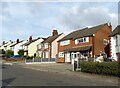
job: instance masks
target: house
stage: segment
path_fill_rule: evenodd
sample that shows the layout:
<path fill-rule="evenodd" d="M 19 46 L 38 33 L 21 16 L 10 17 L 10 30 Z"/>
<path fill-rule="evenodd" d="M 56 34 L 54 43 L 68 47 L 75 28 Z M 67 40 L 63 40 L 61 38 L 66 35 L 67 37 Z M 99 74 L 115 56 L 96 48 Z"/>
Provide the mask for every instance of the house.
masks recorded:
<path fill-rule="evenodd" d="M 1 51 L 3 48 L 4 51 L 9 50 L 10 50 L 10 45 L 14 43 L 14 42 L 10 40 L 10 41 L 7 42 L 3 41 L 3 43 L 0 47 Z"/>
<path fill-rule="evenodd" d="M 120 25 L 118 25 L 113 31 L 110 35 L 111 39 L 111 54 L 112 56 L 111 57 L 115 60 L 117 61 L 118 56 L 117 58 L 118 54 L 120 57 Z M 120 61 L 120 58 L 119 59 Z"/>
<path fill-rule="evenodd" d="M 73 64 L 73 61 L 76 60 L 80 59 L 83 60 L 87 61 L 91 60 L 93 61 L 96 59 L 93 59 L 103 54 L 105 54 L 108 58 L 110 55 L 110 46 L 109 42 L 110 38 L 108 37 L 111 32 L 112 32 L 112 28 L 111 24 L 106 23 L 104 24 L 99 25 L 89 28 L 88 27 L 75 31 L 74 31 L 67 35 L 65 37 L 58 41 L 58 62 L 62 62 L 71 63 Z"/>
<path fill-rule="evenodd" d="M 15 41 L 12 41 L 8 42 L 8 43 L 4 45 L 4 49 L 5 51 L 8 50 L 12 50 L 12 48 L 10 46 L 15 44 L 17 42 Z"/>
<path fill-rule="evenodd" d="M 24 55 L 33 56 L 35 56 L 33 55 L 37 53 L 37 45 L 43 41 L 45 39 L 40 37 L 36 39 L 32 39 L 32 36 L 30 36 L 29 39 L 30 40 L 22 45 L 22 46 L 24 50 Z"/>
<path fill-rule="evenodd" d="M 25 41 L 19 41 L 19 39 L 17 39 L 16 43 L 10 46 L 12 50 L 13 52 L 14 50 L 14 55 L 18 55 L 18 51 L 22 49 L 23 49 L 22 46 L 22 45 L 28 41 L 24 40 Z"/>
<path fill-rule="evenodd" d="M 58 45 L 57 41 L 63 38 L 64 36 L 64 34 L 62 33 L 60 34 L 59 35 L 57 30 L 53 30 L 52 35 L 53 36 L 50 36 L 47 38 L 42 42 L 38 45 L 38 53 L 40 57 L 45 58 L 56 58 L 56 57 L 58 53 Z"/>

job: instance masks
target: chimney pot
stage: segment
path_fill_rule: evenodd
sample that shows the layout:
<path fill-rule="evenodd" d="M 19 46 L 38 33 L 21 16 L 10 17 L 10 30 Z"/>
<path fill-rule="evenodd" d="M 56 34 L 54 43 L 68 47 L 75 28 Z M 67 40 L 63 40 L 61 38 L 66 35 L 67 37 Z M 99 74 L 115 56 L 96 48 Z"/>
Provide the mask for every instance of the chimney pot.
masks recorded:
<path fill-rule="evenodd" d="M 58 31 L 57 30 L 53 30 L 52 35 L 53 36 L 58 35 Z"/>
<path fill-rule="evenodd" d="M 29 37 L 29 42 L 32 42 L 32 36 Z"/>
<path fill-rule="evenodd" d="M 18 38 L 16 42 L 19 43 L 19 39 Z"/>

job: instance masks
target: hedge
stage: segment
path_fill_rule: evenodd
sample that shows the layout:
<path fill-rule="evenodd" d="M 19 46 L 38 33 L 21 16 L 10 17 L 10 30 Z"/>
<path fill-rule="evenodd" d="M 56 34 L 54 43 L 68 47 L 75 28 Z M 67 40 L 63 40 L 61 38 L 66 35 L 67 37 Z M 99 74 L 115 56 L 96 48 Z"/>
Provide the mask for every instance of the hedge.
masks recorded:
<path fill-rule="evenodd" d="M 105 62 L 101 63 L 95 62 L 82 62 L 80 63 L 81 71 L 84 72 L 91 73 L 105 75 L 116 76 L 120 77 L 120 62 Z"/>

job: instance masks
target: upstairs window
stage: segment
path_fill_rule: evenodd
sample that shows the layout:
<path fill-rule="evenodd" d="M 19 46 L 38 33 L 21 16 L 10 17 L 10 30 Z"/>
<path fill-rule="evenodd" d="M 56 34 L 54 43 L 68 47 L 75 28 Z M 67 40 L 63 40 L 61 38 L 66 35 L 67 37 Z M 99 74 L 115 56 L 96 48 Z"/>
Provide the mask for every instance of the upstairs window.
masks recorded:
<path fill-rule="evenodd" d="M 118 37 L 116 35 L 116 41 L 115 39 L 116 43 L 116 46 L 118 46 Z"/>
<path fill-rule="evenodd" d="M 38 44 L 37 47 L 39 49 L 43 48 L 42 47 L 42 44 Z"/>
<path fill-rule="evenodd" d="M 60 42 L 61 47 L 62 46 L 70 44 L 70 40 L 67 40 Z"/>
<path fill-rule="evenodd" d="M 83 37 L 85 38 L 80 38 L 75 40 L 75 44 L 79 44 L 89 42 L 89 37 Z"/>
<path fill-rule="evenodd" d="M 108 40 L 106 39 L 104 39 L 103 42 L 104 45 L 107 45 L 108 44 Z"/>
<path fill-rule="evenodd" d="M 28 50 L 28 46 L 25 46 L 25 50 Z"/>
<path fill-rule="evenodd" d="M 48 43 L 45 43 L 44 46 L 46 50 L 48 47 Z"/>

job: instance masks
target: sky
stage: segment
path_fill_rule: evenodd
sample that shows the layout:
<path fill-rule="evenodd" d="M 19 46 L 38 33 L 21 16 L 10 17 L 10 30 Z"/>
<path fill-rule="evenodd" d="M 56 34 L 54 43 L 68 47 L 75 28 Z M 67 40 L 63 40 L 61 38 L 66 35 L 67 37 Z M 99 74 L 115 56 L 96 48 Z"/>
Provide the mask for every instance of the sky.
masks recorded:
<path fill-rule="evenodd" d="M 71 32 L 75 30 L 84 28 L 85 27 L 93 26 L 101 24 L 108 22 L 111 22 L 113 29 L 118 25 L 118 2 L 101 2 L 93 0 L 95 1 L 93 2 L 80 2 L 75 1 L 73 2 L 67 2 L 62 1 L 60 2 L 56 1 L 52 2 L 40 1 L 25 1 L 23 0 L 19 2 L 14 0 L 5 0 L 1 2 L 0 3 L 0 21 L 1 19 L 0 26 L 0 35 L 1 40 L 0 42 L 5 41 L 14 40 L 15 42 L 18 37 L 21 40 L 25 40 L 29 38 L 29 36 L 33 36 L 33 38 L 42 37 L 47 37 L 51 35 L 52 35 L 52 31 L 53 29 L 57 29 L 59 33 L 63 33 L 66 35 Z"/>

